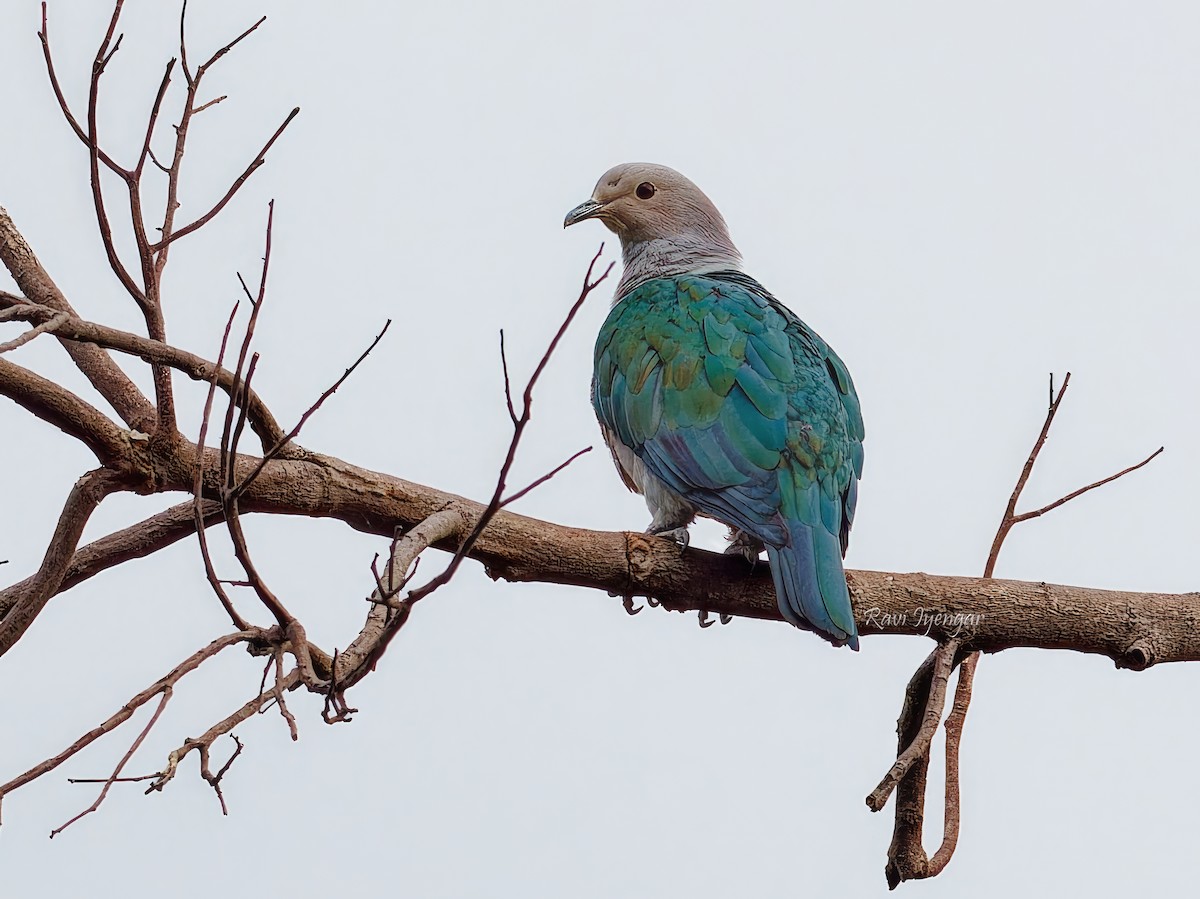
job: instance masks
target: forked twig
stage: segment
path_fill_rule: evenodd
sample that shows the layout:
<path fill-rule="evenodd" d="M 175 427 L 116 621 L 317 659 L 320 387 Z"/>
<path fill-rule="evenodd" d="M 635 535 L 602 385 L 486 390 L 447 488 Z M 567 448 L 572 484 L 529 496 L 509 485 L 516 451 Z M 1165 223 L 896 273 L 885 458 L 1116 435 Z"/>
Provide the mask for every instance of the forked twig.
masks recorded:
<path fill-rule="evenodd" d="M 522 411 L 516 420 L 506 456 L 501 466 L 492 498 L 444 571 L 409 596 L 410 601 L 415 602 L 442 586 L 450 580 L 495 515 L 505 504 L 504 498 L 508 477 L 524 432 L 531 418 L 533 391 L 561 339 L 588 297 L 611 273 L 614 263 L 610 263 L 600 275 L 593 280 L 593 273 L 604 248 L 603 243 L 588 265 L 580 293 L 552 338 L 527 383 L 522 396 Z M 542 477 L 528 487 L 518 491 L 509 501 L 524 495 L 534 486 L 544 482 L 550 475 Z M 580 451 L 549 474 L 556 474 L 581 455 Z M 506 376 L 506 395 L 512 407 L 510 386 Z"/>
<path fill-rule="evenodd" d="M 374 668 L 410 615 L 415 604 L 441 587 L 452 578 L 482 532 L 500 509 L 522 497 L 560 472 L 591 447 L 578 452 L 525 487 L 505 496 L 507 480 L 525 429 L 531 419 L 533 390 L 564 334 L 587 298 L 612 270 L 611 264 L 593 281 L 593 272 L 603 250 L 603 244 L 588 266 L 580 293 L 540 359 L 523 392 L 522 412 L 518 415 L 514 405 L 503 335 L 501 331 L 501 356 L 507 410 L 513 423 L 513 434 L 490 501 L 468 531 L 469 521 L 455 508 L 443 509 L 431 515 L 409 531 L 393 539 L 386 574 L 386 583 L 373 560 L 371 568 L 377 589 L 368 600 L 372 604 L 365 623 L 356 639 L 336 659 L 326 702 L 325 719 L 328 723 L 347 720 L 350 710 L 344 699 L 344 692 Z M 420 553 L 428 547 L 461 535 L 466 531 L 446 568 L 428 582 L 400 599 L 399 595 L 411 579 Z"/>
<path fill-rule="evenodd" d="M 190 656 L 157 681 L 133 697 L 119 710 L 99 725 L 82 736 L 61 752 L 44 760 L 6 783 L 0 786 L 0 801 L 15 790 L 54 770 L 101 737 L 113 731 L 130 718 L 136 710 L 153 698 L 173 688 L 184 677 L 205 662 L 230 646 L 250 642 L 270 642 L 275 636 L 271 631 L 255 628 L 231 633 L 215 640 Z"/>
<path fill-rule="evenodd" d="M 902 740 L 912 723 L 913 693 L 924 694 L 926 713 L 919 730 L 901 752 L 893 768 L 867 800 L 868 806 L 878 812 L 896 784 L 893 771 L 899 774 L 895 829 L 885 872 L 892 889 L 902 881 L 936 876 L 947 866 L 957 846 L 961 822 L 959 760 L 962 731 L 972 695 L 974 677 L 980 655 L 979 651 L 970 652 L 961 660 L 953 703 L 946 721 L 946 764 L 943 841 L 931 859 L 926 855 L 922 842 L 926 779 L 930 741 L 942 712 L 949 669 L 942 653 L 952 641 L 947 641 L 919 668 L 910 684 L 900 722 Z M 1088 492 L 1144 467 L 1164 450 L 1160 447 L 1139 463 L 1076 490 L 1040 508 L 1020 514 L 1016 509 L 1071 380 L 1069 372 L 1055 394 L 1053 374 L 1050 378 L 1050 400 L 1043 426 L 1020 472 L 987 557 L 983 577 L 992 578 L 1005 539 L 1016 524 L 1037 518 Z M 936 658 L 932 674 L 927 670 Z M 1144 668 L 1150 659 L 1142 659 Z"/>
<path fill-rule="evenodd" d="M 160 702 L 149 720 L 115 768 L 112 775 L 104 781 L 104 785 L 93 804 L 50 832 L 50 838 L 52 839 L 80 819 L 96 811 L 104 801 L 113 783 L 120 781 L 121 772 L 143 742 L 157 721 L 173 694 L 172 688 L 168 686 L 162 692 Z M 137 780 L 142 778 L 131 778 Z"/>
<path fill-rule="evenodd" d="M 1145 466 L 1165 450 L 1161 446 L 1142 461 L 1107 477 L 1084 486 L 1038 509 L 1023 513 L 1016 513 L 1016 507 L 1042 449 L 1048 439 L 1049 431 L 1067 390 L 1071 376 L 1068 371 L 1056 395 L 1053 388 L 1053 375 L 1050 376 L 1051 400 L 1043 426 L 1020 473 L 991 546 L 982 577 L 992 577 L 1001 548 L 1009 532 L 1016 524 L 1039 517 L 1092 490 L 1105 485 Z"/>
<path fill-rule="evenodd" d="M 235 497 L 245 491 L 261 473 L 266 466 L 293 440 L 298 436 L 304 425 L 341 386 L 366 359 L 379 344 L 393 322 L 389 318 L 370 344 L 330 387 L 325 390 L 318 398 L 301 416 L 295 426 L 274 445 L 264 453 L 253 470 L 233 488 L 232 492 Z"/>

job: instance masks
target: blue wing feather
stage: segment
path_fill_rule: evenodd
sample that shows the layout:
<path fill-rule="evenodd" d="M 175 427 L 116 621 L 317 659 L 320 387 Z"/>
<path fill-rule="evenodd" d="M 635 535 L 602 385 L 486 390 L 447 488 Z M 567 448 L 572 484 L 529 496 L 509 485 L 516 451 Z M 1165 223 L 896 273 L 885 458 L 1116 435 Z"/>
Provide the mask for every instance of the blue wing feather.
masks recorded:
<path fill-rule="evenodd" d="M 822 339 L 748 275 L 733 271 L 651 280 L 636 287 L 616 303 L 597 340 L 593 401 L 599 420 L 638 455 L 649 472 L 704 513 L 755 536 L 767 545 L 782 615 L 792 623 L 815 628 L 836 642 L 857 647 L 857 634 L 841 562 L 857 500 L 857 479 L 861 476 L 863 428 L 860 406 L 847 368 Z"/>

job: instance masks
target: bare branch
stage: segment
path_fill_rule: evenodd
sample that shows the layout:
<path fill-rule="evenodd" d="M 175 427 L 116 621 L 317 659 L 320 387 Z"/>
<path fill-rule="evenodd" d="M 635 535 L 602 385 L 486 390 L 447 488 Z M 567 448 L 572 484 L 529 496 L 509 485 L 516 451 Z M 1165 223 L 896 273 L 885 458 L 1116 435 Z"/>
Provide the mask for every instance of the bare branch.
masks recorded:
<path fill-rule="evenodd" d="M 222 210 L 254 172 L 264 164 L 267 153 L 291 122 L 299 114 L 300 110 L 297 106 L 288 115 L 252 161 L 219 201 L 207 212 L 189 224 L 168 235 L 165 235 L 150 248 L 156 253 L 161 252 L 172 243 L 202 227 Z"/>
<path fill-rule="evenodd" d="M 946 739 L 945 810 L 943 842 L 929 862 L 927 877 L 937 876 L 945 868 L 952 856 L 957 845 L 961 817 L 959 771 L 959 754 L 962 731 L 972 695 L 974 673 L 981 654 L 977 652 L 969 654 L 959 667 L 958 682 L 951 712 L 945 721 Z"/>
<path fill-rule="evenodd" d="M 42 23 L 38 36 L 41 43 L 48 75 L 60 109 L 65 119 L 81 142 L 86 146 L 89 144 L 88 136 L 70 110 L 57 75 L 49 45 L 47 8 L 47 4 L 45 0 L 41 3 Z M 125 170 L 117 164 L 102 150 L 98 150 L 100 159 L 110 170 L 119 175 L 125 175 Z"/>
<path fill-rule="evenodd" d="M 56 312 L 52 317 L 15 338 L 7 342 L 0 343 L 0 355 L 13 350 L 31 341 L 41 334 L 55 331 L 71 317 L 65 312 Z M 13 310 L 5 310 L 10 312 Z"/>
<path fill-rule="evenodd" d="M 163 101 L 170 82 L 176 59 L 173 58 L 168 62 L 149 116 L 142 149 L 137 162 L 132 171 L 133 179 L 140 179 L 146 161 L 152 154 L 151 145 Z"/>
<path fill-rule="evenodd" d="M 205 444 L 219 372 L 223 361 L 229 337 L 239 304 L 235 304 L 231 312 L 224 331 L 205 403 L 198 439 L 194 482 L 193 487 L 194 502 L 193 506 L 196 529 L 206 576 L 215 594 L 237 629 L 244 630 L 249 626 L 236 610 L 217 573 L 209 551 L 204 523 L 203 478 L 204 471 L 203 464 Z"/>
<path fill-rule="evenodd" d="M 228 816 L 228 809 L 221 786 L 222 779 L 242 752 L 244 747 L 236 735 L 229 734 L 236 747 L 233 753 L 215 775 L 210 771 L 210 747 L 206 745 L 199 747 L 201 776 L 213 789 L 219 801 L 223 815 Z"/>
<path fill-rule="evenodd" d="M 896 806 L 896 823 L 885 876 L 893 889 L 901 881 L 935 876 L 947 866 L 957 845 L 961 816 L 959 773 L 959 751 L 962 730 L 972 694 L 974 677 L 980 653 L 970 651 L 962 661 L 953 707 L 947 719 L 945 809 L 943 842 L 931 860 L 923 848 L 922 837 L 926 779 L 930 742 L 941 715 L 949 669 L 943 668 L 944 658 L 937 655 L 950 643 L 946 642 L 913 676 L 899 725 L 902 734 L 912 729 L 913 691 L 919 683 L 928 695 L 926 714 L 920 728 L 885 779 L 866 800 L 871 809 L 878 812 L 899 779 L 900 791 Z M 1148 464 L 1163 451 L 1161 447 L 1140 463 L 1079 489 L 1035 511 L 1018 514 L 1015 509 L 1041 451 L 1070 381 L 1069 372 L 1057 394 L 1054 390 L 1054 376 L 1050 374 L 1050 404 L 1040 432 L 1026 460 L 1008 502 L 985 564 L 984 579 L 991 580 L 1004 541 L 1014 525 L 1040 516 L 1093 489 L 1100 487 Z M 1112 656 L 1120 667 L 1143 669 L 1154 662 L 1151 640 L 1133 639 L 1121 654 Z M 938 664 L 929 669 L 936 656 Z M 971 635 L 977 646 L 978 635 Z"/>
<path fill-rule="evenodd" d="M 459 511 L 452 507 L 434 513 L 394 541 L 387 568 L 387 583 L 383 583 L 376 576 L 377 588 L 369 599 L 371 606 L 362 630 L 346 650 L 338 654 L 331 683 L 331 700 L 336 704 L 340 700 L 341 721 L 349 710 L 341 697 L 343 693 L 373 670 L 395 636 L 408 620 L 413 604 L 411 599 L 397 600 L 396 596 L 407 581 L 406 573 L 416 564 L 418 555 L 432 545 L 462 534 L 468 522 Z"/>
<path fill-rule="evenodd" d="M 111 776 L 105 780 L 102 789 L 93 804 L 50 832 L 51 839 L 64 831 L 72 824 L 84 817 L 96 811 L 104 801 L 113 783 L 121 780 L 120 774 L 155 725 L 173 694 L 172 688 L 168 686 L 162 692 L 160 702 L 147 723 L 123 757 L 118 763 Z M 135 781 L 142 778 L 131 778 Z"/>
<path fill-rule="evenodd" d="M 1038 517 L 1091 490 L 1109 483 L 1146 465 L 1164 451 L 1162 446 L 1141 462 L 1108 477 L 1092 483 L 1069 494 L 1035 511 L 1017 514 L 1016 507 L 1039 455 L 1048 438 L 1050 428 L 1068 388 L 1071 376 L 1068 371 L 1056 396 L 1053 387 L 1053 375 L 1050 376 L 1050 391 L 1051 401 L 1041 430 L 1022 469 L 1004 512 L 1002 520 L 992 543 L 985 566 L 984 577 L 992 576 L 1002 546 L 1009 532 L 1015 524 Z"/>
<path fill-rule="evenodd" d="M 43 421 L 84 443 L 103 465 L 129 456 L 129 441 L 125 433 L 98 410 L 65 388 L 31 371 L 6 360 L 0 358 L 0 396 L 6 396 Z"/>
<path fill-rule="evenodd" d="M 81 372 L 130 427 L 145 432 L 152 430 L 156 420 L 156 409 L 111 358 L 100 347 L 70 341 L 64 335 L 55 334 Z M 0 206 L 0 258 L 29 302 L 48 307 L 55 312 L 65 312 L 75 317 L 76 313 L 41 264 L 5 209 Z M 0 291 L 0 306 L 9 306 L 26 302 L 21 298 Z"/>
<path fill-rule="evenodd" d="M 298 670 L 294 670 L 280 680 L 273 686 L 245 704 L 236 711 L 211 727 L 200 738 L 190 739 L 169 754 L 166 766 L 147 790 L 147 793 L 160 791 L 174 778 L 180 762 L 191 752 L 209 747 L 221 736 L 231 731 L 239 724 L 253 716 L 269 701 L 275 698 L 276 691 L 284 692 L 293 689 L 300 684 L 300 676 Z"/>
<path fill-rule="evenodd" d="M 92 70 L 88 100 L 86 144 L 89 151 L 90 176 L 95 214 L 110 268 L 138 306 L 145 311 L 147 299 L 144 289 L 136 284 L 117 251 L 106 207 L 100 175 L 101 158 L 98 135 L 98 102 L 100 81 L 108 63 L 119 47 L 120 37 L 109 52 L 109 48 L 123 5 L 123 0 L 116 0 L 108 31 L 97 50 Z M 123 169 L 118 169 L 119 175 L 128 182 L 129 173 Z"/>
<path fill-rule="evenodd" d="M 565 469 L 572 463 L 583 455 L 591 451 L 593 447 L 589 446 L 576 452 L 563 462 L 550 471 L 536 479 L 528 485 L 500 501 L 500 506 L 505 507 L 518 500 Z"/>
<path fill-rule="evenodd" d="M 253 563 L 236 508 L 236 501 L 226 508 L 226 524 L 232 540 L 235 557 L 246 572 L 247 579 L 263 604 L 283 628 L 296 622 L 295 616 L 290 613 L 279 599 L 267 586 Z"/>
<path fill-rule="evenodd" d="M 302 415 L 296 425 L 273 446 L 265 452 L 259 463 L 248 476 L 237 484 L 233 491 L 235 496 L 243 492 L 269 462 L 275 458 L 296 438 L 307 421 L 338 389 L 370 354 L 380 342 L 392 323 L 389 318 L 371 343 L 345 371 L 332 386 L 323 392 L 320 396 Z"/>
<path fill-rule="evenodd" d="M 128 478 L 106 469 L 97 469 L 81 477 L 74 485 L 60 515 L 55 531 L 38 572 L 27 587 L 11 601 L 9 611 L 0 623 L 0 655 L 8 651 L 26 631 L 48 601 L 58 593 L 64 575 L 73 557 L 84 527 L 95 509 L 103 499 L 112 493 L 130 487 Z"/>
<path fill-rule="evenodd" d="M 193 502 L 189 500 L 84 546 L 77 550 L 62 579 L 58 592 L 64 592 L 103 571 L 122 563 L 147 556 L 188 536 L 195 530 L 196 525 L 193 514 Z M 35 575 L 0 591 L 0 617 L 6 615 L 19 595 L 23 595 L 35 581 Z M 222 520 L 223 513 L 218 502 L 204 501 L 203 506 L 205 528 Z"/>
<path fill-rule="evenodd" d="M 897 785 L 918 759 L 928 758 L 931 742 L 941 720 L 948 682 L 955 656 L 962 641 L 957 638 L 951 638 L 938 646 L 931 655 L 932 663 L 931 681 L 923 717 L 918 732 L 899 755 L 895 762 L 875 789 L 866 799 L 866 803 L 871 810 L 876 812 L 882 809 Z"/>
<path fill-rule="evenodd" d="M 199 69 L 195 80 L 198 81 L 202 74 L 210 68 L 219 60 L 246 38 L 256 31 L 268 18 L 264 15 L 236 37 L 217 50 Z"/>
<path fill-rule="evenodd" d="M 117 712 L 101 724 L 85 734 L 57 755 L 47 759 L 8 782 L 0 786 L 0 801 L 10 793 L 55 769 L 101 737 L 113 731 L 132 716 L 135 711 L 155 696 L 174 686 L 186 675 L 229 646 L 251 641 L 268 641 L 272 632 L 257 629 L 229 634 L 215 640 L 186 659 L 153 684 L 133 697 Z"/>
<path fill-rule="evenodd" d="M 611 274 L 613 263 L 609 264 L 599 276 L 593 280 L 593 271 L 604 250 L 603 242 L 588 266 L 579 295 L 568 311 L 562 323 L 552 338 L 524 389 L 522 412 L 514 425 L 513 433 L 506 456 L 501 466 L 492 498 L 479 516 L 473 528 L 456 552 L 443 572 L 410 596 L 410 601 L 414 602 L 438 589 L 453 577 L 464 558 L 468 557 L 479 538 L 501 508 L 508 477 L 525 430 L 531 418 L 533 391 L 561 339 L 588 297 Z M 506 393 L 511 403 L 511 394 L 506 384 Z"/>
<path fill-rule="evenodd" d="M 1164 451 L 1164 447 L 1160 446 L 1145 459 L 1114 474 L 1078 489 L 1045 506 L 1033 511 L 1020 514 L 1013 518 L 1013 523 L 1017 523 L 1038 517 L 1092 490 L 1105 485 L 1145 466 Z"/>
<path fill-rule="evenodd" d="M 500 329 L 499 333 L 500 339 L 500 352 L 504 382 L 504 390 L 507 410 L 511 421 L 514 426 L 518 425 L 518 417 L 516 413 L 512 397 L 511 386 L 506 354 L 504 330 Z"/>
<path fill-rule="evenodd" d="M 276 445 L 284 438 L 284 432 L 263 400 L 255 393 L 241 388 L 235 374 L 201 357 L 170 345 L 124 331 L 80 319 L 73 316 L 55 328 L 55 336 L 70 346 L 96 345 L 90 349 L 103 347 L 169 366 L 184 373 L 194 380 L 209 382 L 216 376 L 217 386 L 231 396 L 236 396 L 239 405 L 245 404 L 249 424 L 259 437 L 265 449 Z M 41 322 L 53 319 L 57 314 L 52 307 L 28 304 L 14 305 L 12 295 L 0 293 L 0 308 L 8 307 L 16 313 L 14 317 L 31 322 Z M 97 351 L 111 364 L 111 360 L 101 351 Z"/>

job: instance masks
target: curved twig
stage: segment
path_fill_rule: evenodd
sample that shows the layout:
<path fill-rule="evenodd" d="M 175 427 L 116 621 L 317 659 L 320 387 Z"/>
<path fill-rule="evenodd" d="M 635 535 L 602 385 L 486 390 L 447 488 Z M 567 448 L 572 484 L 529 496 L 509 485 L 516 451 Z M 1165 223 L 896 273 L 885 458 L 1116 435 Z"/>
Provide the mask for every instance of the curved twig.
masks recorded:
<path fill-rule="evenodd" d="M 933 737 L 941 720 L 948 683 L 955 657 L 962 643 L 961 638 L 951 638 L 938 645 L 931 655 L 932 663 L 931 678 L 920 726 L 915 736 L 901 752 L 892 766 L 865 801 L 872 812 L 881 810 L 896 787 L 918 759 L 927 758 Z"/>

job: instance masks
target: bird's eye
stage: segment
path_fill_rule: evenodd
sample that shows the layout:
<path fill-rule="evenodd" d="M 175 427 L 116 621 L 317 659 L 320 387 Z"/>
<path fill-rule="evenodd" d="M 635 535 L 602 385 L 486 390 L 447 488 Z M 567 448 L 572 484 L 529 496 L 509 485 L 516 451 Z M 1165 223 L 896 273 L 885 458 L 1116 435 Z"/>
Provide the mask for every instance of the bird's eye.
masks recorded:
<path fill-rule="evenodd" d="M 638 185 L 635 192 L 637 197 L 643 200 L 647 200 L 654 196 L 656 189 L 654 185 L 649 182 L 643 182 Z"/>

